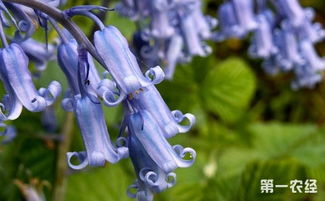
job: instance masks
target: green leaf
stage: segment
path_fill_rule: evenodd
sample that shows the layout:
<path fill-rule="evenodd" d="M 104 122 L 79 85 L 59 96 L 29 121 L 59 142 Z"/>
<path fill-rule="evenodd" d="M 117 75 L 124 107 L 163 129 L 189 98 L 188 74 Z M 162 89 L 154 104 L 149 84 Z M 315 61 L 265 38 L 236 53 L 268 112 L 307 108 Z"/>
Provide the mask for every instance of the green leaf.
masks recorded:
<path fill-rule="evenodd" d="M 325 158 L 323 157 L 325 153 L 325 149 L 324 145 L 325 141 L 325 134 L 323 130 L 319 131 L 317 127 L 314 125 L 307 124 L 303 125 L 299 124 L 284 124 L 272 122 L 267 124 L 263 123 L 256 123 L 251 125 L 249 130 L 253 136 L 253 146 L 256 152 L 259 153 L 261 158 L 293 158 L 310 167 L 317 167 L 325 164 Z"/>
<path fill-rule="evenodd" d="M 251 99 L 254 94 L 256 86 L 255 76 L 246 63 L 245 63 L 240 59 L 236 58 L 232 58 L 225 61 L 211 69 L 203 84 L 202 89 L 202 98 L 204 106 L 207 110 L 212 112 L 217 115 L 223 120 L 230 123 L 238 120 L 243 114 L 247 109 Z"/>
<path fill-rule="evenodd" d="M 204 190 L 204 194 L 205 196 L 203 200 L 235 201 L 261 201 L 259 200 L 267 201 L 302 200 L 310 195 L 304 194 L 296 195 L 290 192 L 290 188 L 284 189 L 280 189 L 274 188 L 274 193 L 262 194 L 260 188 L 260 183 L 262 179 L 273 179 L 274 184 L 289 184 L 291 179 L 299 179 L 304 180 L 308 178 L 305 167 L 294 161 L 285 161 L 271 160 L 263 162 L 253 160 L 245 166 L 244 170 L 237 174 L 227 177 L 220 177 L 220 175 L 216 175 L 216 177 L 208 181 L 207 186 Z"/>
<path fill-rule="evenodd" d="M 69 176 L 68 180 L 68 184 L 66 197 L 65 201 L 101 201 L 105 200 L 124 201 L 130 201 L 131 199 L 127 197 L 126 192 L 127 187 L 133 183 L 132 176 L 126 172 L 121 163 L 117 165 L 106 165 L 109 167 L 101 168 L 95 168 L 90 170 L 86 172 L 76 172 L 76 174 Z"/>

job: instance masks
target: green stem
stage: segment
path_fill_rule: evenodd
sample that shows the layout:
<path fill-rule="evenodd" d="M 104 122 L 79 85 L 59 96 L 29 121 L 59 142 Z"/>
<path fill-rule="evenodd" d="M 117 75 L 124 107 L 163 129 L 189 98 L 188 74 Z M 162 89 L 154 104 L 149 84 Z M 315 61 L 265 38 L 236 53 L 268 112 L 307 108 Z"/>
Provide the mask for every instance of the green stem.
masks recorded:
<path fill-rule="evenodd" d="M 72 112 L 68 112 L 66 116 L 66 119 L 62 129 L 63 140 L 59 143 L 57 156 L 57 160 L 56 171 L 54 187 L 53 192 L 53 197 L 52 201 L 63 201 L 64 199 L 67 181 L 66 179 L 67 175 L 68 167 L 66 159 L 66 154 L 69 150 L 71 143 L 73 134 L 74 120 L 74 116 Z"/>

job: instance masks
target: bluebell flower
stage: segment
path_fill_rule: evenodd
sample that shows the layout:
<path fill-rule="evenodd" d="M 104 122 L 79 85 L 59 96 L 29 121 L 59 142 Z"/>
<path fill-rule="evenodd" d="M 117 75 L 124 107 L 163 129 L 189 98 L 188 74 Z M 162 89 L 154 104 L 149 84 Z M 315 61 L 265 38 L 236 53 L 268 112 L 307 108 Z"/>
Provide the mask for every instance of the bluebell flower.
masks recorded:
<path fill-rule="evenodd" d="M 192 4 L 194 4 L 193 13 L 191 14 L 193 19 L 193 24 L 195 24 L 197 28 L 199 34 L 202 39 L 206 40 L 211 39 L 212 35 L 213 35 L 212 30 L 213 29 L 217 26 L 218 21 L 216 19 L 209 16 L 204 16 L 204 14 L 202 12 L 202 6 L 201 1 L 196 1 Z"/>
<path fill-rule="evenodd" d="M 270 57 L 266 58 L 265 59 L 262 64 L 262 67 L 263 69 L 267 74 L 274 75 L 280 72 L 281 72 L 281 68 L 278 63 L 276 57 L 276 55 L 271 55 Z"/>
<path fill-rule="evenodd" d="M 52 45 L 47 45 L 39 42 L 31 38 L 28 39 L 23 41 L 19 43 L 20 46 L 24 51 L 28 57 L 31 62 L 35 63 L 35 66 L 38 71 L 44 71 L 46 68 L 48 61 L 52 60 L 55 58 L 55 54 L 54 54 L 56 46 Z"/>
<path fill-rule="evenodd" d="M 252 0 L 232 0 L 224 3 L 220 6 L 218 12 L 220 28 L 219 33 L 216 33 L 215 40 L 220 41 L 230 38 L 241 38 L 247 35 L 251 31 L 257 28 L 257 23 L 253 11 L 253 4 Z"/>
<path fill-rule="evenodd" d="M 101 105 L 96 96 L 88 92 L 88 87 L 84 80 L 87 78 L 87 64 L 84 58 L 86 50 L 82 49 L 78 49 L 78 83 L 80 94 L 74 96 L 74 101 L 72 104 L 83 139 L 86 151 L 80 152 L 68 152 L 67 155 L 68 162 L 70 167 L 77 170 L 82 169 L 89 165 L 92 166 L 103 166 L 106 162 L 115 163 L 119 161 L 120 159 L 128 157 L 128 148 L 124 146 L 117 147 L 111 142 L 107 128 L 103 111 Z M 71 161 L 74 156 L 78 158 L 81 163 L 75 166 Z"/>
<path fill-rule="evenodd" d="M 195 123 L 195 119 L 194 115 L 188 113 L 184 114 L 177 110 L 171 112 L 158 91 L 155 86 L 151 85 L 141 89 L 130 95 L 129 99 L 133 106 L 139 110 L 145 110 L 149 112 L 152 117 L 157 121 L 157 123 L 162 130 L 165 137 L 168 138 L 172 137 L 179 133 L 184 133 L 188 132 Z M 187 120 L 188 126 L 179 124 L 185 120 Z"/>
<path fill-rule="evenodd" d="M 201 56 L 206 56 L 211 53 L 211 48 L 206 45 L 205 45 L 200 36 L 200 34 L 199 30 L 198 30 L 194 20 L 193 20 L 195 16 L 189 15 L 181 15 L 180 18 L 180 25 L 181 33 L 184 39 L 184 43 L 186 50 L 190 56 L 198 55 Z"/>
<path fill-rule="evenodd" d="M 117 4 L 115 8 L 119 14 L 120 14 L 131 19 L 131 20 L 135 20 L 139 18 L 138 7 L 137 9 L 138 1 L 136 0 L 121 0 L 120 3 Z M 139 2 L 141 6 L 141 1 L 139 1 Z"/>
<path fill-rule="evenodd" d="M 57 130 L 58 126 L 58 123 L 57 118 L 55 112 L 55 108 L 53 107 L 47 107 L 42 113 L 41 121 L 43 126 L 45 130 L 51 133 L 53 133 Z"/>
<path fill-rule="evenodd" d="M 218 10 L 218 16 L 220 29 L 218 33 L 215 34 L 214 40 L 218 41 L 222 41 L 228 38 L 242 38 L 245 34 L 244 30 L 241 29 L 238 23 L 238 21 L 234 13 L 235 12 L 233 7 L 231 3 L 229 2 L 228 2 L 221 4 Z"/>
<path fill-rule="evenodd" d="M 323 58 L 319 58 L 313 46 L 313 42 L 306 40 L 304 40 L 299 43 L 299 50 L 304 61 L 305 62 L 300 65 L 295 66 L 294 71 L 296 75 L 296 77 L 292 84 L 292 88 L 294 89 L 298 89 L 304 87 L 308 88 L 312 88 L 318 83 L 322 80 L 322 78 L 321 71 L 325 69 L 325 59 Z"/>
<path fill-rule="evenodd" d="M 80 92 L 78 81 L 78 75 L 77 77 L 79 59 L 78 56 L 78 44 L 75 39 L 71 38 L 66 41 L 64 41 L 59 45 L 58 50 L 58 61 L 59 65 L 63 72 L 64 72 L 69 84 L 69 86 L 73 95 L 77 95 L 81 93 Z M 99 76 L 95 66 L 92 60 L 90 55 L 88 53 L 89 70 L 89 74 L 88 78 L 89 82 L 90 85 L 93 90 L 97 90 L 96 89 L 101 80 Z"/>
<path fill-rule="evenodd" d="M 274 39 L 279 51 L 276 55 L 276 59 L 279 65 L 285 71 L 293 69 L 295 65 L 300 65 L 304 62 L 299 52 L 299 43 L 296 36 L 293 31 L 286 23 L 287 22 L 283 22 L 281 28 L 282 29 L 276 29 L 274 35 L 275 33 Z"/>
<path fill-rule="evenodd" d="M 295 27 L 292 28 L 295 29 L 295 30 L 300 40 L 308 40 L 314 43 L 315 43 L 319 42 L 325 38 L 325 31 L 320 23 L 314 23 L 312 22 L 315 16 L 315 13 L 313 9 L 309 8 L 308 8 L 306 9 L 305 10 L 305 17 L 301 24 L 299 26 Z"/>
<path fill-rule="evenodd" d="M 231 0 L 232 4 L 234 8 L 236 17 L 237 17 L 238 23 L 241 28 L 247 32 L 249 32 L 257 28 L 257 25 L 255 17 L 254 10 L 253 6 L 254 4 L 253 0 Z"/>
<path fill-rule="evenodd" d="M 140 28 L 136 35 L 134 42 L 136 42 L 135 46 L 145 66 L 153 66 L 153 64 L 159 64 L 165 67 L 166 79 L 172 79 L 176 64 L 184 62 L 189 62 L 194 55 L 205 56 L 211 52 L 211 48 L 204 43 L 204 40 L 210 39 L 214 36 L 213 29 L 216 26 L 217 22 L 214 18 L 203 15 L 200 1 L 190 0 L 174 1 L 163 0 L 143 1 L 138 0 L 130 1 L 126 0 L 117 5 L 117 10 L 121 14 L 139 22 Z M 141 48 L 139 45 L 139 40 L 148 42 L 147 44 L 141 42 Z"/>
<path fill-rule="evenodd" d="M 9 27 L 10 25 L 9 21 L 13 24 L 17 29 L 18 27 L 17 23 L 15 19 L 11 14 L 4 3 L 1 0 L 0 2 L 0 7 L 1 13 L 0 11 L 1 16 L 0 17 L 2 21 L 2 22 L 5 26 Z M 9 18 L 9 20 L 8 20 L 6 16 L 5 17 L 4 12 Z"/>
<path fill-rule="evenodd" d="M 132 135 L 137 138 L 137 139 L 143 147 L 145 151 L 150 157 L 157 165 L 160 169 L 166 173 L 169 173 L 179 167 L 183 167 L 183 168 L 191 166 L 194 162 L 196 157 L 196 153 L 193 149 L 189 148 L 184 148 L 179 145 L 171 146 L 166 139 L 161 129 L 152 115 L 146 110 L 140 110 L 128 116 L 128 129 L 129 135 Z M 183 159 L 189 155 L 190 159 Z"/>
<path fill-rule="evenodd" d="M 295 80 L 292 83 L 292 88 L 298 90 L 296 89 L 303 88 L 312 88 L 318 83 L 322 80 L 322 75 L 317 71 L 316 71 L 308 66 L 309 65 L 297 65 L 294 70 L 294 72 L 296 76 Z"/>
<path fill-rule="evenodd" d="M 305 17 L 305 13 L 298 0 L 280 0 L 276 1 L 273 1 L 277 7 L 277 9 L 281 15 L 287 19 L 288 19 L 289 23 L 294 26 L 300 26 L 303 22 Z"/>
<path fill-rule="evenodd" d="M 126 39 L 122 35 L 118 29 L 112 26 L 109 26 L 102 30 L 95 32 L 94 38 L 95 46 L 103 59 L 106 65 L 106 70 L 110 73 L 117 85 L 124 94 L 130 93 L 138 89 L 149 85 L 158 83 L 162 81 L 164 75 L 162 70 L 157 70 L 160 68 L 156 66 L 154 73 L 152 80 L 147 77 L 145 77 L 141 71 L 136 59 L 136 58 L 130 50 Z"/>
<path fill-rule="evenodd" d="M 321 71 L 325 69 L 325 58 L 320 58 L 317 53 L 314 47 L 312 42 L 308 40 L 307 40 L 300 41 L 299 46 L 299 47 L 301 55 L 304 60 L 306 66 L 311 69 L 315 71 Z"/>
<path fill-rule="evenodd" d="M 0 71 L 3 82 L 6 82 L 6 85 L 10 86 L 15 95 L 24 107 L 30 111 L 35 112 L 42 111 L 48 106 L 52 105 L 60 93 L 61 91 L 61 85 L 57 81 L 53 81 L 49 84 L 48 88 L 41 88 L 37 91 L 33 83 L 31 74 L 28 68 L 28 59 L 22 48 L 17 44 L 14 43 L 9 46 L 1 50 L 0 57 Z"/>
<path fill-rule="evenodd" d="M 71 102 L 74 96 L 80 94 L 80 90 L 78 82 L 78 76 L 77 76 L 79 60 L 78 55 L 78 44 L 73 37 L 59 44 L 58 51 L 58 62 L 62 70 L 65 74 L 68 80 L 71 92 L 67 94 L 66 98 L 63 100 L 62 105 L 65 110 L 69 111 L 73 109 L 71 106 Z M 85 60 L 89 67 L 89 73 L 87 79 L 89 83 L 90 87 L 90 93 L 96 94 L 103 99 L 104 103 L 108 106 L 114 106 L 118 104 L 123 101 L 126 96 L 119 92 L 115 83 L 109 79 L 105 77 L 101 79 L 96 68 L 93 60 L 89 53 L 86 53 Z"/>
<path fill-rule="evenodd" d="M 256 20 L 258 24 L 258 26 L 254 32 L 249 50 L 250 56 L 251 56 L 255 58 L 268 58 L 272 55 L 276 54 L 279 51 L 274 43 L 273 26 L 274 21 L 274 17 L 271 11 L 267 10 L 257 15 Z"/>
<path fill-rule="evenodd" d="M 106 162 L 115 163 L 119 161 L 120 159 L 128 157 L 128 147 L 117 147 L 111 142 L 107 128 L 102 108 L 99 103 L 95 103 L 87 96 L 76 95 L 75 97 L 74 110 L 81 133 L 86 150 L 82 152 L 67 152 L 68 163 L 70 168 L 78 170 L 82 169 L 89 165 L 92 166 L 103 166 Z M 76 165 L 71 162 L 72 157 L 76 157 L 80 160 L 80 164 Z"/>
<path fill-rule="evenodd" d="M 155 10 L 154 9 L 154 14 L 152 15 L 151 20 L 150 34 L 155 38 L 166 38 L 170 37 L 175 33 L 175 29 L 174 28 L 170 23 L 169 15 L 167 11 Z"/>
<path fill-rule="evenodd" d="M 6 91 L 6 95 L 3 98 L 0 104 L 0 121 L 13 120 L 17 119 L 20 115 L 22 111 L 23 107 L 23 106 L 17 97 L 14 91 L 9 82 L 5 80 L 7 78 L 2 76 L 0 72 L 0 76 L 3 83 L 4 87 Z"/>
<path fill-rule="evenodd" d="M 37 17 L 35 14 L 34 10 L 28 7 L 18 4 L 8 3 L 6 2 L 5 4 L 8 9 L 12 11 L 17 22 L 18 29 L 15 33 L 15 35 L 13 39 L 13 41 L 18 43 L 31 37 L 34 33 L 37 27 L 36 27 L 38 23 Z"/>
<path fill-rule="evenodd" d="M 149 201 L 153 200 L 153 193 L 159 193 L 175 185 L 176 181 L 176 174 L 172 172 L 166 173 L 160 168 L 157 165 L 150 157 L 135 135 L 129 135 L 127 142 L 129 150 L 130 157 L 132 161 L 137 177 L 137 179 L 133 184 L 129 186 L 127 193 L 129 197 L 134 198 L 140 201 Z M 132 193 L 132 189 L 134 189 L 136 193 Z"/>
<path fill-rule="evenodd" d="M 2 144 L 6 144 L 12 141 L 16 136 L 17 135 L 16 132 L 15 128 L 12 126 L 8 126 L 3 123 L 0 123 L 0 128 L 4 129 L 4 130 L 0 132 L 0 136 L 3 137 L 2 141 L 0 141 L 0 145 Z"/>
<path fill-rule="evenodd" d="M 166 80 L 167 79 L 172 79 L 175 71 L 176 66 L 180 60 L 184 57 L 183 48 L 183 44 L 184 44 L 183 40 L 181 36 L 177 34 L 176 34 L 168 41 L 168 45 L 165 58 L 166 59 L 165 73 Z"/>

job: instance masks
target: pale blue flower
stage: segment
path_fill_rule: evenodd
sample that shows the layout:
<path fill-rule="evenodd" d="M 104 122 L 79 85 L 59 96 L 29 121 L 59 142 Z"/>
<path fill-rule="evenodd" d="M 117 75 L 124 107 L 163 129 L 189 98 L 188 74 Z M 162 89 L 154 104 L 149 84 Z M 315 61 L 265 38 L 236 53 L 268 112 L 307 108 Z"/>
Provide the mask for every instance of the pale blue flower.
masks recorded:
<path fill-rule="evenodd" d="M 117 85 L 120 89 L 122 93 L 127 94 L 133 92 L 138 89 L 152 84 L 156 84 L 162 81 L 164 75 L 162 70 L 158 70 L 159 67 L 156 68 L 157 70 L 151 72 L 155 73 L 152 77 L 153 79 L 144 76 L 140 69 L 138 64 L 136 58 L 130 50 L 127 41 L 123 36 L 118 29 L 112 26 L 109 26 L 102 30 L 97 31 L 94 36 L 95 46 L 106 64 L 105 69 L 110 73 Z"/>
<path fill-rule="evenodd" d="M 19 29 L 15 32 L 15 37 L 14 35 L 13 41 L 18 42 L 18 43 L 31 37 L 34 33 L 36 29 L 37 24 L 34 23 L 37 22 L 37 17 L 35 14 L 34 10 L 28 7 L 18 4 L 8 3 L 6 2 L 5 4 L 8 9 L 12 11 L 17 22 L 17 25 Z"/>
<path fill-rule="evenodd" d="M 172 172 L 166 173 L 160 169 L 154 161 L 150 157 L 135 135 L 129 135 L 127 142 L 130 156 L 137 176 L 137 180 L 133 184 L 129 186 L 127 193 L 129 197 L 134 198 L 138 200 L 145 201 L 149 201 L 153 200 L 153 193 L 159 193 L 165 190 L 174 186 L 176 182 L 176 174 Z M 134 189 L 136 193 L 132 193 L 132 189 Z"/>
<path fill-rule="evenodd" d="M 317 53 L 314 47 L 312 42 L 308 40 L 304 40 L 300 42 L 300 47 L 299 45 L 301 55 L 305 62 L 305 66 L 306 65 L 311 69 L 315 71 L 320 71 L 325 69 L 325 58 L 320 58 Z"/>
<path fill-rule="evenodd" d="M 88 87 L 85 81 L 87 78 L 87 62 L 84 60 L 88 53 L 82 48 L 78 48 L 78 83 L 80 94 L 75 96 L 74 97 L 72 104 L 83 139 L 86 151 L 80 152 L 68 152 L 67 157 L 69 165 L 72 169 L 82 169 L 89 165 L 90 166 L 103 166 L 106 162 L 115 163 L 124 158 L 128 157 L 128 148 L 123 146 L 116 147 L 111 141 L 107 128 L 103 111 L 99 101 L 96 96 L 88 92 Z M 74 156 L 78 158 L 81 163 L 75 166 L 71 161 Z"/>
<path fill-rule="evenodd" d="M 190 56 L 196 56 L 194 55 L 202 56 L 206 56 L 211 53 L 211 48 L 206 45 L 202 40 L 200 36 L 200 31 L 196 25 L 196 21 L 192 20 L 197 16 L 187 15 L 181 15 L 180 17 L 179 15 L 180 27 L 181 33 L 184 39 L 184 43 L 186 50 Z"/>
<path fill-rule="evenodd" d="M 184 114 L 177 110 L 171 112 L 158 91 L 155 86 L 151 85 L 147 87 L 137 91 L 130 96 L 130 101 L 134 107 L 138 110 L 145 110 L 150 113 L 150 114 L 156 121 L 159 126 L 162 130 L 165 137 L 168 138 L 172 137 L 179 133 L 184 133 L 188 132 L 195 123 L 195 119 L 194 115 L 188 113 Z M 189 125 L 181 125 L 180 123 L 184 121 L 185 119 Z"/>
<path fill-rule="evenodd" d="M 268 58 L 272 55 L 276 54 L 278 51 L 278 49 L 274 43 L 273 29 L 274 17 L 271 11 L 268 10 L 258 15 L 257 15 L 256 19 L 258 24 L 258 26 L 254 32 L 249 50 L 250 56 L 254 57 L 255 58 Z M 271 17 L 271 22 L 270 20 Z"/>
<path fill-rule="evenodd" d="M 320 23 L 314 23 L 312 22 L 315 16 L 315 13 L 313 9 L 309 8 L 308 8 L 306 9 L 305 10 L 305 17 L 302 23 L 297 27 L 293 27 L 295 30 L 300 40 L 308 40 L 314 43 L 315 43 L 319 42 L 325 38 L 325 31 Z"/>
<path fill-rule="evenodd" d="M 186 167 L 190 167 L 194 162 L 196 157 L 196 153 L 193 149 L 189 148 L 184 148 L 179 145 L 171 146 L 166 139 L 162 131 L 157 122 L 151 114 L 146 110 L 141 110 L 129 115 L 128 120 L 128 127 L 129 135 L 132 135 L 138 139 L 138 140 L 150 157 L 157 165 L 160 169 L 166 173 L 172 172 L 174 170 L 179 167 L 185 168 Z M 191 159 L 184 159 L 187 155 Z"/>
<path fill-rule="evenodd" d="M 257 23 L 254 15 L 253 8 L 253 0 L 232 0 L 224 3 L 220 6 L 218 12 L 220 28 L 219 32 L 215 35 L 215 40 L 220 41 L 230 38 L 241 38 L 245 36 L 250 32 L 257 28 Z"/>
<path fill-rule="evenodd" d="M 47 45 L 39 42 L 31 38 L 28 39 L 23 41 L 19 43 L 20 46 L 24 51 L 28 57 L 31 62 L 35 63 L 35 66 L 38 71 L 43 71 L 46 69 L 47 63 L 55 58 L 55 48 L 57 48 L 53 45 Z"/>
<path fill-rule="evenodd" d="M 6 144 L 12 141 L 16 136 L 17 135 L 16 132 L 15 128 L 12 126 L 8 126 L 3 123 L 0 123 L 0 128 L 5 130 L 0 132 L 0 136 L 3 138 L 0 142 L 0 146 L 2 144 Z"/>
<path fill-rule="evenodd" d="M 63 108 L 68 111 L 73 109 L 71 107 L 71 102 L 74 96 L 80 94 L 80 88 L 78 82 L 78 77 L 77 75 L 79 62 L 78 51 L 78 45 L 76 41 L 72 38 L 64 41 L 59 45 L 58 50 L 58 62 L 62 70 L 65 74 L 68 80 L 71 91 L 65 98 L 62 103 Z M 119 92 L 115 83 L 107 78 L 101 79 L 96 68 L 93 60 L 90 54 L 86 52 L 86 55 L 84 59 L 89 69 L 87 80 L 90 87 L 89 92 L 97 95 L 103 99 L 104 103 L 108 106 L 114 106 L 118 104 L 123 101 L 126 95 Z"/>
<path fill-rule="evenodd" d="M 293 30 L 289 28 L 288 24 L 284 23 L 283 21 L 281 28 L 282 29 L 277 29 L 274 34 L 275 34 L 274 39 L 279 51 L 276 55 L 276 59 L 278 63 L 281 67 L 285 71 L 293 69 L 295 65 L 300 65 L 304 62 L 299 52 L 299 40 L 298 42 L 297 37 L 294 33 Z"/>
<path fill-rule="evenodd" d="M 10 86 L 15 95 L 24 107 L 30 111 L 35 112 L 42 111 L 48 106 L 52 105 L 60 93 L 61 91 L 61 85 L 57 81 L 53 81 L 49 84 L 48 88 L 41 88 L 37 91 L 35 87 L 32 80 L 32 76 L 28 68 L 28 59 L 22 48 L 17 44 L 14 43 L 9 46 L 3 49 L 0 54 L 0 71 L 3 82 L 6 82 L 6 85 Z"/>
<path fill-rule="evenodd" d="M 75 113 L 77 120 L 81 133 L 86 150 L 82 152 L 68 152 L 67 157 L 70 168 L 78 170 L 82 169 L 89 165 L 90 166 L 103 166 L 106 162 L 115 163 L 124 158 L 128 157 L 128 147 L 116 147 L 111 141 L 107 128 L 102 108 L 99 103 L 95 103 L 87 96 L 79 96 L 75 96 Z M 80 164 L 76 165 L 71 162 L 72 157 L 76 157 L 80 160 Z"/>
<path fill-rule="evenodd" d="M 282 15 L 287 19 L 288 19 L 289 23 L 293 25 L 294 26 L 300 26 L 303 22 L 305 17 L 305 13 L 298 0 L 279 0 L 275 1 L 271 1 L 277 6 L 277 9 L 280 13 Z"/>

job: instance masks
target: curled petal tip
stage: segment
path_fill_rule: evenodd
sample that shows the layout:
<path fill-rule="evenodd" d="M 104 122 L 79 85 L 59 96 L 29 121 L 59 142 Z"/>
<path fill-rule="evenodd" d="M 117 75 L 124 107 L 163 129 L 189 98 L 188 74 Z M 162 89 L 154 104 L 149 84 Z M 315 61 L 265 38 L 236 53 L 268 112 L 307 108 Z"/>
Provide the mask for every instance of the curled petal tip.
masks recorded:
<path fill-rule="evenodd" d="M 69 167 L 75 170 L 80 170 L 85 168 L 88 164 L 87 156 L 85 152 L 68 152 L 67 155 L 67 159 Z M 76 157 L 81 163 L 78 165 L 74 165 L 71 161 L 73 157 Z"/>
<path fill-rule="evenodd" d="M 160 66 L 155 66 L 157 67 L 150 68 L 145 74 L 146 78 L 152 82 L 152 84 L 158 84 L 163 81 L 165 77 L 165 73 L 164 72 L 161 68 Z"/>

